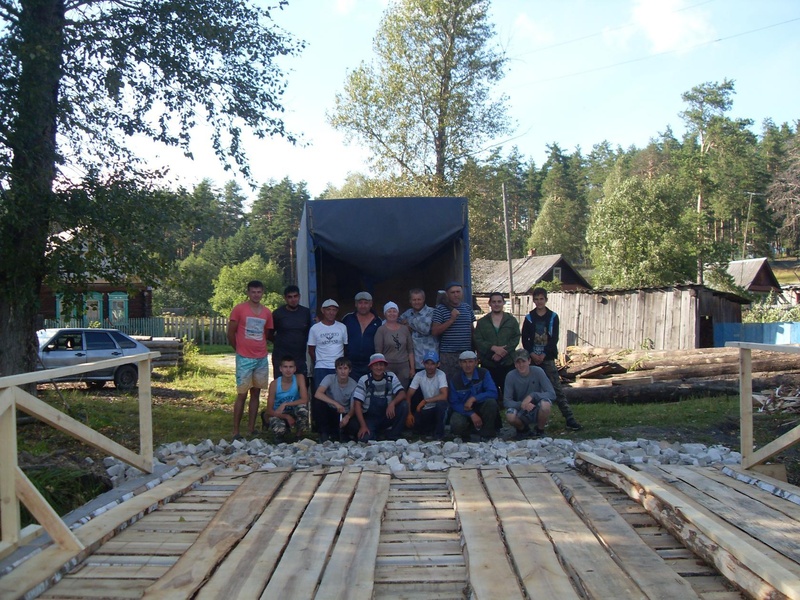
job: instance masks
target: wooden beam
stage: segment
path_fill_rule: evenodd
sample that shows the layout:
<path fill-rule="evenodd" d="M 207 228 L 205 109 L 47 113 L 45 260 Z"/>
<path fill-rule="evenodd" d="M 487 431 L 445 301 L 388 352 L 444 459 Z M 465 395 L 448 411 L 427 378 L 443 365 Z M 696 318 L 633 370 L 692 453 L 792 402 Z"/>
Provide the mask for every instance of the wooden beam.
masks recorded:
<path fill-rule="evenodd" d="M 30 481 L 19 467 L 15 465 L 16 489 L 17 496 L 31 513 L 37 521 L 60 547 L 66 550 L 77 552 L 85 548 L 37 489 Z"/>
<path fill-rule="evenodd" d="M 551 542 L 544 530 L 542 523 L 515 481 L 506 470 L 491 470 L 487 469 L 482 472 L 487 491 L 502 526 L 503 534 L 510 551 L 510 557 L 515 566 L 528 597 L 556 598 L 560 600 L 578 599 L 579 597 L 562 566 Z"/>
<path fill-rule="evenodd" d="M 17 442 L 16 431 L 16 414 L 14 400 L 15 393 L 13 387 L 0 391 L 0 534 L 0 540 L 11 548 L 16 547 L 20 540 L 20 530 L 21 524 L 19 503 L 16 491 Z"/>
<path fill-rule="evenodd" d="M 139 451 L 140 455 L 147 467 L 145 471 L 151 473 L 153 472 L 153 436 L 152 413 L 151 368 L 151 361 L 149 360 L 139 363 L 138 400 L 139 413 L 140 447 Z"/>
<path fill-rule="evenodd" d="M 753 437 L 752 378 L 752 361 L 751 350 L 747 348 L 740 348 L 739 353 L 740 404 L 740 449 L 743 463 L 748 460 L 753 451 L 754 435 Z"/>
<path fill-rule="evenodd" d="M 21 387 L 32 383 L 45 382 L 55 379 L 93 371 L 107 369 L 126 364 L 136 363 L 140 364 L 145 361 L 155 359 L 160 356 L 160 352 L 150 352 L 137 355 L 104 360 L 72 366 L 41 370 L 10 376 L 0 377 L 0 389 L 8 387 Z"/>
<path fill-rule="evenodd" d="M 373 599 L 375 565 L 382 518 L 388 497 L 390 484 L 390 474 L 388 470 L 383 472 L 363 472 L 340 533 L 325 569 L 316 597 L 332 600 L 369 600 Z"/>
<path fill-rule="evenodd" d="M 464 555 L 466 560 L 468 577 L 475 598 L 479 600 L 488 600 L 494 598 L 512 599 L 524 597 L 515 573 L 509 562 L 494 508 L 484 489 L 477 469 L 451 468 L 448 473 L 448 481 L 453 493 L 453 499 L 464 542 Z"/>
<path fill-rule="evenodd" d="M 148 473 L 152 471 L 152 460 L 147 460 L 132 451 L 31 395 L 17 388 L 16 397 L 16 402 L 19 409 L 43 421 L 59 430 L 75 437 L 91 446 L 115 456 L 128 464 Z"/>
<path fill-rule="evenodd" d="M 146 590 L 143 598 L 154 599 L 182 599 L 192 597 L 209 577 L 234 546 L 239 542 L 262 513 L 265 507 L 288 475 L 288 470 L 282 469 L 275 471 L 265 471 L 251 473 L 238 489 L 233 492 L 195 542 L 168 571 Z"/>
<path fill-rule="evenodd" d="M 796 443 L 800 438 L 800 424 L 756 451 L 752 451 L 746 456 L 742 452 L 742 467 L 747 469 L 764 462 Z"/>
<path fill-rule="evenodd" d="M 662 486 L 646 474 L 612 462 L 590 453 L 577 452 L 576 465 L 599 479 L 615 486 L 643 505 L 651 515 L 689 548 L 718 569 L 720 573 L 754 598 L 768 598 L 777 592 L 793 600 L 800 600 L 800 578 L 794 573 L 780 566 L 753 548 L 744 534 L 738 535 L 730 529 L 722 526 L 683 494 L 679 496 Z"/>

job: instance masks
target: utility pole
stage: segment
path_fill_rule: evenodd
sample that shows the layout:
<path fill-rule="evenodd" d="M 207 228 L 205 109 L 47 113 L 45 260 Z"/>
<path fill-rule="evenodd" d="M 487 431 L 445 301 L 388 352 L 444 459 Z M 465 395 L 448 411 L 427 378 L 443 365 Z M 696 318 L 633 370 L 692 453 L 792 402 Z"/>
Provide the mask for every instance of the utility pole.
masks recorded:
<path fill-rule="evenodd" d="M 752 200 L 755 195 L 761 196 L 766 194 L 761 193 L 751 192 L 742 192 L 749 196 L 748 207 L 745 225 L 743 233 L 742 261 L 746 258 L 746 251 L 747 237 L 749 226 L 749 221 L 751 213 Z"/>
<path fill-rule="evenodd" d="M 508 266 L 509 286 L 509 300 L 511 304 L 511 311 L 514 315 L 515 305 L 515 298 L 513 280 L 513 270 L 511 253 L 507 208 L 507 203 L 505 189 L 505 183 L 501 184 L 503 206 L 505 241 Z"/>

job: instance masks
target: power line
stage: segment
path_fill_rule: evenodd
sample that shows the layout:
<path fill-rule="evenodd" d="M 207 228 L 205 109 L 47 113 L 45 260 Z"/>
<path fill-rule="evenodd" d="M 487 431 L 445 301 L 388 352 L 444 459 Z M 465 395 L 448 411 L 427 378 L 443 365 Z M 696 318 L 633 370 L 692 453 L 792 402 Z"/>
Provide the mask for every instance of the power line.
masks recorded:
<path fill-rule="evenodd" d="M 661 56 L 678 52 L 678 49 L 671 49 L 645 56 L 585 70 L 548 78 L 535 80 L 515 87 L 521 87 L 534 84 L 549 82 L 606 70 L 625 65 L 648 60 Z M 721 42 L 781 26 L 791 22 L 800 21 L 800 17 L 786 20 L 781 22 L 719 38 L 702 42 L 680 49 L 682 51 L 693 50 L 697 48 L 712 44 Z"/>

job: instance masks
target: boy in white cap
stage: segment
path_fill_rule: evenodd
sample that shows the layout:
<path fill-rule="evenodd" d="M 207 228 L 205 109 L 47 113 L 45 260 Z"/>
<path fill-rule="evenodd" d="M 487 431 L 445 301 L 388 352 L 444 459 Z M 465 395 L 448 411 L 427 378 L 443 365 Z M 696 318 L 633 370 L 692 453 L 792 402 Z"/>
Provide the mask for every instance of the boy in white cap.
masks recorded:
<path fill-rule="evenodd" d="M 414 408 L 414 429 L 417 434 L 428 435 L 432 432 L 435 438 L 441 440 L 444 436 L 445 419 L 448 406 L 448 384 L 444 372 L 439 369 L 439 357 L 437 352 L 429 351 L 423 357 L 424 370 L 417 372 L 412 380 L 408 390 L 408 397 L 412 398 L 419 389 L 423 397 Z"/>

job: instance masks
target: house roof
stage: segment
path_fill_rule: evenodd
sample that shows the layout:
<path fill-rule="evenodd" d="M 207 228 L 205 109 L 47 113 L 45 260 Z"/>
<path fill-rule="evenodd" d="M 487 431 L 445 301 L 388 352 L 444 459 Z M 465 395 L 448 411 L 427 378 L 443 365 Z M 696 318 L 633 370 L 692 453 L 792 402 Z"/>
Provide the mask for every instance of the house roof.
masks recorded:
<path fill-rule="evenodd" d="M 580 284 L 587 288 L 591 288 L 590 284 L 575 270 L 561 254 L 538 256 L 527 256 L 523 258 L 512 259 L 512 270 L 515 293 L 526 293 L 538 283 L 556 266 L 569 269 Z M 473 292 L 477 294 L 488 294 L 493 292 L 510 293 L 510 287 L 507 261 L 479 259 L 473 259 L 471 265 Z"/>
<path fill-rule="evenodd" d="M 734 278 L 735 284 L 746 290 L 753 291 L 768 291 L 773 290 L 780 292 L 781 286 L 774 274 L 766 258 L 756 258 L 729 262 L 727 271 Z"/>
<path fill-rule="evenodd" d="M 550 293 L 572 294 L 611 295 L 623 295 L 633 293 L 642 293 L 663 292 L 675 290 L 692 290 L 699 291 L 704 290 L 709 292 L 714 296 L 722 297 L 739 304 L 749 304 L 753 302 L 750 299 L 735 293 L 722 291 L 713 289 L 701 284 L 687 283 L 677 283 L 672 285 L 650 287 L 634 288 L 603 288 L 580 290 L 562 290 Z"/>

